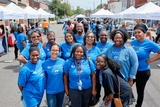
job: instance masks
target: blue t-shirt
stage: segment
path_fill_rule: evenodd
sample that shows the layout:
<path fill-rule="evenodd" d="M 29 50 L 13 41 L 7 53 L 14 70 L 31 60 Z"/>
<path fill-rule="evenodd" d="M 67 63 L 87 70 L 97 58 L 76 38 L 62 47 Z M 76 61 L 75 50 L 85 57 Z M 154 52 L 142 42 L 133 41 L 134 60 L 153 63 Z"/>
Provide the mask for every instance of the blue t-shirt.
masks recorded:
<path fill-rule="evenodd" d="M 16 40 L 17 40 L 17 36 L 18 34 L 19 33 L 15 32 L 13 33 Z"/>
<path fill-rule="evenodd" d="M 110 42 L 105 43 L 107 44 L 103 44 L 100 42 L 99 41 L 96 45 L 96 47 L 98 47 L 101 53 L 101 54 L 106 52 L 108 48 L 112 46 L 114 44 Z"/>
<path fill-rule="evenodd" d="M 23 42 L 28 43 L 26 42 L 26 38 L 25 34 L 22 33 L 18 33 L 17 35 L 17 39 L 16 37 L 17 41 L 16 43 L 17 47 L 25 47 L 23 46 L 21 41 L 25 41 Z"/>
<path fill-rule="evenodd" d="M 75 59 L 71 58 L 67 60 L 64 65 L 64 72 L 68 74 L 69 76 L 69 88 L 74 89 L 78 89 L 77 82 L 79 82 L 80 79 L 82 83 L 82 89 L 86 89 L 91 87 L 92 85 L 91 73 L 95 71 L 96 70 L 94 65 L 92 61 L 90 60 L 82 59 L 80 63 L 81 63 L 81 72 L 79 73 L 76 68 Z"/>
<path fill-rule="evenodd" d="M 23 50 L 20 54 L 24 56 L 26 59 L 27 60 L 31 59 L 30 58 L 29 51 L 31 44 L 28 44 Z M 46 54 L 44 50 L 41 42 L 39 42 L 38 45 L 38 47 L 40 51 L 40 60 L 44 61 L 46 58 Z"/>
<path fill-rule="evenodd" d="M 86 52 L 87 57 L 91 60 L 92 60 L 94 64 L 95 64 L 97 56 L 100 55 L 100 51 L 98 47 L 94 46 L 92 46 L 92 47 L 89 51 L 86 47 L 85 45 L 84 48 Z"/>
<path fill-rule="evenodd" d="M 45 73 L 42 67 L 42 61 L 39 60 L 36 64 L 32 64 L 30 61 L 25 64 L 23 68 L 22 67 L 19 73 L 18 80 L 18 85 L 23 87 L 22 93 L 23 95 L 23 97 L 26 103 L 27 107 L 33 107 L 40 103 L 43 97 L 45 86 L 46 88 L 46 78 Z"/>
<path fill-rule="evenodd" d="M 53 46 L 47 43 L 45 47 L 43 47 L 46 54 L 46 59 L 50 58 L 51 56 L 50 51 L 50 47 Z M 59 52 L 58 57 L 61 57 L 61 52 Z"/>
<path fill-rule="evenodd" d="M 67 43 L 63 43 L 60 45 L 62 56 L 61 57 L 65 60 L 67 60 L 69 57 L 73 47 L 79 44 L 80 43 L 75 43 L 71 45 Z"/>
<path fill-rule="evenodd" d="M 43 67 L 46 73 L 47 80 L 46 93 L 49 94 L 56 94 L 61 92 L 64 91 L 63 76 L 63 66 L 65 62 L 63 59 L 59 58 L 58 58 L 55 60 L 48 59 L 43 63 Z"/>
<path fill-rule="evenodd" d="M 76 34 L 74 35 L 77 42 L 77 43 L 84 44 L 84 35 L 80 36 L 79 36 Z"/>
<path fill-rule="evenodd" d="M 154 52 L 155 53 L 159 51 L 160 49 L 160 47 L 155 43 L 154 42 L 147 39 L 143 40 L 145 41 L 139 42 L 138 40 L 134 40 L 131 42 L 131 46 L 133 47 L 137 54 L 138 58 L 139 66 L 138 67 L 138 71 L 142 71 L 150 69 L 150 65 L 149 64 L 148 65 L 146 61 L 148 60 L 151 52 Z"/>

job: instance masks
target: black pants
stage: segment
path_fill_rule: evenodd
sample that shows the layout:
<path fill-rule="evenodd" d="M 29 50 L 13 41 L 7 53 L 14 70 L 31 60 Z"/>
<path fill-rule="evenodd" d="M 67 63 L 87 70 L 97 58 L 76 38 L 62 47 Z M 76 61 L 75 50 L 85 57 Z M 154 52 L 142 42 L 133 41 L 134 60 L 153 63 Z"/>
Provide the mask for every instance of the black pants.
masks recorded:
<path fill-rule="evenodd" d="M 99 75 L 100 71 L 98 70 L 96 70 L 96 89 L 97 93 L 96 96 L 97 100 L 99 100 L 101 96 L 101 85 L 99 79 Z"/>
<path fill-rule="evenodd" d="M 16 44 L 14 44 L 14 49 L 15 59 L 19 58 L 18 57 L 18 48 Z"/>
<path fill-rule="evenodd" d="M 150 73 L 150 69 L 143 71 L 138 71 L 136 77 L 136 81 L 135 79 L 136 83 L 137 95 L 137 102 L 136 107 L 141 107 L 143 102 L 144 96 L 144 91 L 147 81 L 148 81 L 151 74 Z"/>

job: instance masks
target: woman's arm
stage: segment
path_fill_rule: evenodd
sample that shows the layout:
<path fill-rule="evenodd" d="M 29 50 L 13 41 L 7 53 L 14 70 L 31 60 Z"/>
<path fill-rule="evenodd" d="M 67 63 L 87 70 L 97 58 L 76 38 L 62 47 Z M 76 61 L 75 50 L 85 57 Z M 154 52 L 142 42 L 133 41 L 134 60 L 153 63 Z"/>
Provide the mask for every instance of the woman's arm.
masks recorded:
<path fill-rule="evenodd" d="M 148 59 L 147 62 L 149 64 L 152 62 L 156 61 L 160 59 L 160 49 L 157 53 L 157 55 L 155 57 L 151 58 Z"/>
<path fill-rule="evenodd" d="M 91 73 L 92 79 L 92 95 L 95 96 L 97 94 L 96 89 L 96 73 L 94 72 Z"/>
<path fill-rule="evenodd" d="M 24 64 L 28 62 L 28 59 L 27 61 L 23 55 L 19 55 L 17 59 L 19 59 L 17 60 Z"/>
<path fill-rule="evenodd" d="M 68 81 L 68 74 L 66 73 L 64 73 L 64 84 L 65 92 L 68 97 L 69 93 L 69 89 L 68 84 L 69 86 Z"/>
<path fill-rule="evenodd" d="M 18 85 L 19 90 L 22 92 L 23 88 L 23 87 Z"/>
<path fill-rule="evenodd" d="M 21 42 L 24 47 L 26 47 L 26 43 L 22 40 Z"/>
<path fill-rule="evenodd" d="M 114 97 L 114 94 L 109 94 L 105 100 L 104 103 L 105 106 L 108 106 L 112 101 Z"/>

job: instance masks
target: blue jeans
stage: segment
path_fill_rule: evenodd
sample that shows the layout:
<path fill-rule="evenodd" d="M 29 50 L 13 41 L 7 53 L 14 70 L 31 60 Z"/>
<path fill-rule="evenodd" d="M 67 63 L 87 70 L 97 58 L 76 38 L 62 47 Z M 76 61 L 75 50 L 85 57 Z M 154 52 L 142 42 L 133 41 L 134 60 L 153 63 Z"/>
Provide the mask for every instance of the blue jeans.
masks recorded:
<path fill-rule="evenodd" d="M 89 103 L 89 99 L 90 99 L 92 89 L 90 88 L 86 89 L 81 89 L 83 90 L 74 89 L 69 89 L 69 97 L 71 101 L 71 106 L 74 107 L 88 107 Z"/>
<path fill-rule="evenodd" d="M 48 107 L 62 107 L 64 95 L 64 91 L 56 94 L 46 94 L 47 103 Z"/>

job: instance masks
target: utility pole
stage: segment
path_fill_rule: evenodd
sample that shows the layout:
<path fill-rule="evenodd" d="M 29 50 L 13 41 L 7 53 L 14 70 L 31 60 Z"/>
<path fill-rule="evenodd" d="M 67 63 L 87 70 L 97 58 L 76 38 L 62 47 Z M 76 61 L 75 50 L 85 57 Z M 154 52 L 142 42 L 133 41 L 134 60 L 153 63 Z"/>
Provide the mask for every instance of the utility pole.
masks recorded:
<path fill-rule="evenodd" d="M 56 5 L 57 3 L 56 8 L 56 12 L 58 18 L 58 0 L 56 0 Z"/>
<path fill-rule="evenodd" d="M 101 1 L 101 9 L 103 7 L 102 2 L 102 0 Z"/>

